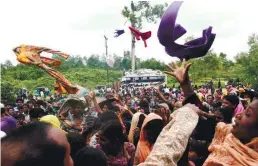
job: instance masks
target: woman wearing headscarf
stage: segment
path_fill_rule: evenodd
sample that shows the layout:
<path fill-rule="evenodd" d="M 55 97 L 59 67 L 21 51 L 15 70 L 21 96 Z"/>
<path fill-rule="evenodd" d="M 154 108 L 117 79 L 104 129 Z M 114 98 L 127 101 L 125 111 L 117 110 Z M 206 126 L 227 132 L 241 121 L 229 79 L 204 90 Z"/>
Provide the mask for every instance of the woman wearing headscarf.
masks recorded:
<path fill-rule="evenodd" d="M 223 97 L 223 102 L 222 106 L 225 107 L 229 107 L 234 109 L 234 115 L 236 115 L 244 111 L 244 108 L 241 102 L 240 101 L 238 96 L 234 95 L 227 95 Z"/>
<path fill-rule="evenodd" d="M 85 107 L 84 102 L 79 99 L 75 98 L 71 98 L 66 100 L 60 109 L 59 113 L 59 117 L 61 121 L 61 128 L 68 132 L 81 132 L 81 125 L 83 121 L 83 115 Z"/>
<path fill-rule="evenodd" d="M 99 135 L 99 142 L 101 149 L 105 154 L 107 157 L 108 166 L 132 166 L 133 164 L 135 149 L 134 145 L 128 142 L 126 137 L 123 132 L 123 129 L 119 120 L 112 120 L 114 121 L 109 121 L 101 126 L 101 127 L 98 133 Z"/>
<path fill-rule="evenodd" d="M 139 112 L 138 112 L 134 114 L 132 118 L 130 129 L 128 137 L 128 139 L 130 143 L 134 143 L 134 131 L 136 130 L 138 122 L 139 122 L 139 119 L 140 115 L 145 115 L 143 113 Z"/>
<path fill-rule="evenodd" d="M 50 124 L 58 129 L 59 129 L 65 133 L 67 134 L 67 132 L 65 132 L 65 131 L 61 129 L 61 124 L 57 117 L 53 115 L 47 115 L 42 117 L 41 117 L 39 121 L 41 122 L 50 123 Z"/>
<path fill-rule="evenodd" d="M 174 68 L 169 66 L 170 72 L 165 72 L 175 77 L 180 84 L 183 85 L 183 90 L 188 96 L 186 102 L 195 104 L 196 106 L 188 104 L 178 110 L 177 114 L 167 126 L 163 129 L 154 146 L 152 152 L 141 166 L 153 165 L 172 166 L 177 165 L 186 148 L 190 136 L 197 124 L 199 117 L 208 116 L 208 114 L 200 110 L 201 103 L 196 95 L 194 94 L 189 81 L 188 72 L 191 64 L 185 65 L 184 61 L 180 68 L 174 63 Z M 245 111 L 237 115 L 234 125 L 222 123 L 219 123 L 216 128 L 215 136 L 209 148 L 210 154 L 204 164 L 204 166 L 233 165 L 246 166 L 257 165 L 258 161 L 258 101 L 253 101 Z"/>
<path fill-rule="evenodd" d="M 140 139 L 137 146 L 134 162 L 134 165 L 137 165 L 145 161 L 145 160 L 148 156 L 152 150 L 153 146 L 155 143 L 157 138 L 161 131 L 163 127 L 163 122 L 162 118 L 158 115 L 154 113 L 150 113 L 145 119 L 143 123 L 142 128 L 140 134 Z"/>

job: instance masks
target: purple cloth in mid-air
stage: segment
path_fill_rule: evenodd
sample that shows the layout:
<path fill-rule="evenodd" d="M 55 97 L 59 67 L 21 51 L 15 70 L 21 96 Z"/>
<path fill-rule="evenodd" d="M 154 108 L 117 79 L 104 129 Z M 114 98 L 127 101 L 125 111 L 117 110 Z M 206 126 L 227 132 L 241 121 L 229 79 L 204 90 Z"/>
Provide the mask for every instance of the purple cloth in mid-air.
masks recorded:
<path fill-rule="evenodd" d="M 122 29 L 120 30 L 115 30 L 115 37 L 119 37 L 121 35 L 125 33 L 126 32 Z"/>
<path fill-rule="evenodd" d="M 205 56 L 209 50 L 211 46 L 212 45 L 216 35 L 212 33 L 212 27 L 208 27 L 207 29 L 203 30 L 202 37 L 187 42 L 183 45 L 175 43 L 175 40 L 179 39 L 181 37 L 187 32 L 180 24 L 176 24 L 176 20 L 179 8 L 183 2 L 184 1 L 174 1 L 169 7 L 167 10 L 164 14 L 160 23 L 158 31 L 158 37 L 159 41 L 165 48 L 166 53 L 171 56 L 173 57 L 177 57 L 181 60 L 185 59 L 187 60 L 199 57 Z"/>

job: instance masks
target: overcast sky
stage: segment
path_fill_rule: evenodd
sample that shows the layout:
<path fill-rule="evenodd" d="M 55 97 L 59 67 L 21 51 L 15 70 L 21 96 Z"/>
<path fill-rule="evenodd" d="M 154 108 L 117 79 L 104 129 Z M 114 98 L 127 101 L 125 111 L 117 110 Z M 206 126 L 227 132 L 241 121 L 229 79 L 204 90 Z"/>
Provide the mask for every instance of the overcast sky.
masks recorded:
<path fill-rule="evenodd" d="M 113 37 L 114 30 L 118 28 L 124 28 L 125 19 L 121 14 L 122 7 L 131 3 L 127 0 L 111 0 L 107 1 L 103 0 L 86 0 L 21 0 L 0 1 L 0 62 L 3 62 L 9 59 L 16 64 L 16 58 L 12 50 L 17 45 L 26 44 L 38 46 L 43 46 L 63 51 L 73 55 L 89 56 L 94 53 L 102 55 L 105 51 L 103 34 L 109 38 L 108 43 L 109 48 L 108 52 L 112 54 L 115 53 L 123 57 L 123 50 L 130 50 L 130 33 L 126 33 L 118 38 Z M 258 12 L 257 8 L 258 4 L 258 0 L 185 0 L 179 12 L 177 22 L 184 26 L 188 33 L 177 42 L 182 43 L 187 36 L 193 35 L 198 38 L 204 29 L 210 26 L 214 27 L 213 31 L 217 34 L 215 41 L 212 47 L 215 52 L 225 52 L 231 60 L 239 52 L 248 50 L 247 42 L 248 36 L 253 33 L 258 33 L 258 22 L 257 20 Z M 169 62 L 174 59 L 165 54 L 163 47 L 159 43 L 157 37 L 158 22 L 156 25 L 150 24 L 145 24 L 143 31 L 152 30 L 152 37 L 147 41 L 148 47 L 145 49 L 142 41 L 138 41 L 136 45 L 136 56 L 143 59 L 154 58 L 165 62 Z M 170 3 L 174 1 L 157 0 L 151 3 L 161 3 L 166 2 Z"/>

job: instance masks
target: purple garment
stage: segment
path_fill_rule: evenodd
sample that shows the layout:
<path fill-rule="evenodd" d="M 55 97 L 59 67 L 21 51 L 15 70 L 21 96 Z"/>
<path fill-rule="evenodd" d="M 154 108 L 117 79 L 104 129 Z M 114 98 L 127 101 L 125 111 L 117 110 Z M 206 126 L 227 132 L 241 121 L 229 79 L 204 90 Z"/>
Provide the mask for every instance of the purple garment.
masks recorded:
<path fill-rule="evenodd" d="M 158 37 L 159 41 L 165 48 L 166 53 L 171 56 L 176 57 L 177 57 L 181 60 L 185 59 L 188 60 L 190 59 L 204 56 L 209 50 L 211 46 L 212 45 L 216 35 L 212 33 L 211 34 L 212 28 L 213 27 L 209 27 L 202 32 L 202 37 L 187 42 L 183 45 L 175 43 L 175 40 L 179 39 L 181 37 L 187 32 L 180 24 L 176 24 L 176 20 L 179 8 L 183 2 L 184 1 L 174 1 L 167 10 L 164 14 L 160 23 L 158 31 Z"/>
<path fill-rule="evenodd" d="M 1 119 L 0 124 L 1 131 L 5 131 L 3 132 L 7 133 L 13 129 L 17 128 L 16 127 L 16 120 L 14 118 L 10 117 L 5 117 Z"/>
<path fill-rule="evenodd" d="M 126 32 L 122 29 L 120 30 L 116 30 L 115 33 L 115 37 L 118 37 L 124 33 Z"/>

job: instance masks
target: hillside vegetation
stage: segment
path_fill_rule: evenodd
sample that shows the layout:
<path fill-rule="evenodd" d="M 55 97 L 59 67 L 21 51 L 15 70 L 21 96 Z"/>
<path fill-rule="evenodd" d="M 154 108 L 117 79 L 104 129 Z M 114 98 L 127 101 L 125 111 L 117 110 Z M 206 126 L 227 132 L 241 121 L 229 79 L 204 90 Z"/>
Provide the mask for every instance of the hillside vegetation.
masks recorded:
<path fill-rule="evenodd" d="M 242 52 L 237 55 L 236 56 L 234 61 L 228 60 L 226 54 L 222 53 L 217 54 L 211 50 L 205 57 L 189 60 L 192 64 L 190 71 L 190 76 L 194 84 L 199 85 L 204 82 L 213 80 L 215 87 L 219 79 L 222 81 L 239 81 L 245 84 L 251 83 L 253 86 L 257 86 L 258 74 L 258 36 L 254 34 L 249 37 L 248 43 L 249 47 L 249 52 Z M 109 68 L 109 82 L 107 82 L 107 75 L 105 58 L 98 55 L 92 55 L 88 58 L 79 56 L 72 56 L 66 60 L 62 59 L 61 67 L 54 68 L 62 73 L 75 85 L 77 84 L 92 89 L 99 85 L 111 85 L 113 81 L 117 81 L 123 76 L 123 70 L 129 70 L 131 62 L 130 57 L 130 51 L 124 52 L 124 57 L 113 55 L 115 62 L 113 68 Z M 53 89 L 55 80 L 44 71 L 34 66 L 27 66 L 20 64 L 13 66 L 11 61 L 7 60 L 4 64 L 1 64 L 1 97 L 4 98 L 9 95 L 13 95 L 17 93 L 18 89 L 22 88 L 26 88 L 31 92 L 37 87 L 47 87 Z M 166 68 L 165 64 L 154 59 L 151 59 L 143 61 L 136 57 L 136 69 L 145 68 L 164 71 Z M 168 86 L 175 85 L 176 81 L 172 77 L 168 77 Z M 53 58 L 60 58 L 54 55 Z"/>

